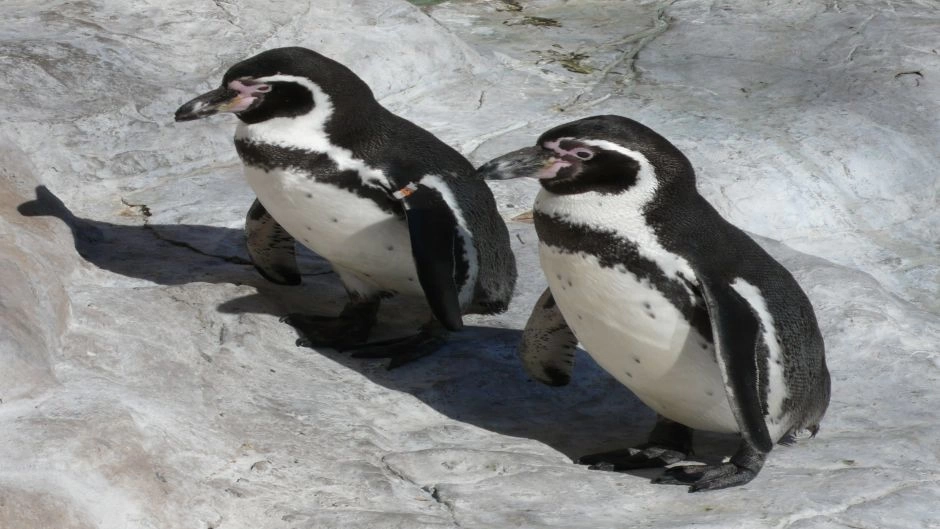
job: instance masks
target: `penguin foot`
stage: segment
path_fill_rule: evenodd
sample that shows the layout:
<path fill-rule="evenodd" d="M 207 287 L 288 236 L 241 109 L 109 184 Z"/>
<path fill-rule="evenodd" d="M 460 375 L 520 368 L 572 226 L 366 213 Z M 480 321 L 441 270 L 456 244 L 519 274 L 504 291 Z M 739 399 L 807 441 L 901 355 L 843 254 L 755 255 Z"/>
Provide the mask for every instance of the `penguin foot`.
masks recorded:
<path fill-rule="evenodd" d="M 367 338 L 372 325 L 364 325 L 364 321 L 348 318 L 292 313 L 280 318 L 280 321 L 294 327 L 300 335 L 296 342 L 296 346 L 309 347 L 330 347 L 342 350 L 363 343 Z"/>
<path fill-rule="evenodd" d="M 678 466 L 666 469 L 660 477 L 654 479 L 653 483 L 665 484 L 690 485 L 689 492 L 695 492 L 719 489 L 746 484 L 756 477 L 757 473 L 751 469 L 740 467 L 733 463 L 725 463 L 717 465 L 690 465 Z"/>
<path fill-rule="evenodd" d="M 688 452 L 650 443 L 645 443 L 637 447 L 592 454 L 580 457 L 577 463 L 587 465 L 593 470 L 614 471 L 662 467 L 685 460 L 688 455 Z"/>
<path fill-rule="evenodd" d="M 659 478 L 654 479 L 654 483 L 690 485 L 689 492 L 713 490 L 746 484 L 756 477 L 765 462 L 767 452 L 762 451 L 748 441 L 744 439 L 739 449 L 731 458 L 729 462 L 716 465 L 685 465 L 668 468 Z"/>
<path fill-rule="evenodd" d="M 417 334 L 410 336 L 356 345 L 345 350 L 352 351 L 353 358 L 391 358 L 387 368 L 391 370 L 431 354 L 441 348 L 446 341 L 446 333 L 440 332 L 425 327 Z"/>

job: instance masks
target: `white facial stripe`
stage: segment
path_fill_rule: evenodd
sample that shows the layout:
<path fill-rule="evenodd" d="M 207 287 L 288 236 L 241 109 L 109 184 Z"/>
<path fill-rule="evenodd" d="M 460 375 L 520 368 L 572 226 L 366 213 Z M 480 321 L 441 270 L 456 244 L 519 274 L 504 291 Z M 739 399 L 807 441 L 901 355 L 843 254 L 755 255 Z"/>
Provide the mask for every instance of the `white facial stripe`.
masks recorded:
<path fill-rule="evenodd" d="M 464 259 L 469 263 L 468 270 L 469 279 L 463 286 L 458 296 L 461 306 L 465 306 L 470 302 L 476 282 L 478 271 L 478 265 L 476 252 L 467 223 L 458 203 L 450 188 L 439 175 L 425 175 L 418 184 L 437 190 L 453 213 L 458 225 L 458 234 L 462 240 L 464 249 Z"/>
<path fill-rule="evenodd" d="M 640 166 L 649 167 L 651 172 L 653 172 L 651 164 L 648 161 L 642 154 L 637 151 L 634 151 L 615 143 L 605 140 L 584 139 L 580 142 L 587 145 L 599 147 L 605 150 L 611 150 L 623 154 L 636 160 L 642 164 Z"/>
<path fill-rule="evenodd" d="M 239 123 L 235 137 L 243 140 L 317 152 L 326 154 L 337 166 L 341 171 L 350 170 L 357 172 L 363 179 L 363 184 L 387 188 L 388 180 L 384 172 L 368 165 L 364 161 L 354 157 L 352 151 L 331 143 L 326 131 L 326 125 L 333 113 L 333 106 L 330 99 L 317 84 L 303 77 L 279 74 L 255 79 L 258 83 L 289 82 L 296 83 L 308 89 L 313 95 L 315 106 L 309 113 L 294 117 L 278 117 L 254 124 Z"/>
<path fill-rule="evenodd" d="M 553 141 L 547 142 L 543 144 L 544 147 L 550 149 L 560 155 L 564 155 L 568 152 L 560 147 L 560 142 L 568 140 L 574 140 L 574 138 L 567 137 L 563 137 Z"/>
<path fill-rule="evenodd" d="M 640 165 L 636 184 L 625 192 L 614 195 L 590 191 L 584 193 L 568 195 L 556 195 L 544 189 L 540 191 L 536 199 L 535 209 L 540 212 L 600 230 L 614 230 L 622 237 L 636 243 L 640 255 L 655 262 L 670 279 L 680 280 L 680 276 L 696 285 L 697 279 L 690 265 L 683 257 L 669 252 L 661 245 L 653 229 L 644 221 L 643 210 L 654 198 L 658 185 L 655 170 L 646 157 L 642 154 L 606 140 L 578 139 L 581 143 L 607 150 L 616 151 L 637 161 Z M 697 299 L 690 288 L 682 282 L 694 304 Z"/>
<path fill-rule="evenodd" d="M 585 142 L 580 142 L 574 138 L 564 137 L 553 141 L 545 143 L 544 147 L 551 149 L 560 156 L 574 156 L 580 158 L 579 153 L 590 152 L 590 151 L 582 147 L 578 146 L 571 149 L 565 149 L 560 146 L 560 143 L 564 141 L 574 141 L 579 143 L 583 143 Z"/>
<path fill-rule="evenodd" d="M 768 349 L 768 386 L 767 403 L 770 421 L 775 421 L 781 418 L 783 411 L 783 403 L 789 394 L 784 379 L 782 363 L 782 350 L 778 342 L 773 318 L 769 312 L 764 297 L 758 288 L 741 278 L 736 278 L 730 285 L 748 303 L 757 315 L 762 327 L 762 337 Z M 772 436 L 775 429 L 773 424 L 767 424 Z"/>

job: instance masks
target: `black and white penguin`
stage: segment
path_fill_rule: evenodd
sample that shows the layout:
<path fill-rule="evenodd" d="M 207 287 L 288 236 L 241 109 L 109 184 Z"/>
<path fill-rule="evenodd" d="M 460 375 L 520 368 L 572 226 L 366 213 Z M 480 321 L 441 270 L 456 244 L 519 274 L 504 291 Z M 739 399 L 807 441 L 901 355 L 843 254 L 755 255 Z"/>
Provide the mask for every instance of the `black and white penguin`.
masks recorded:
<path fill-rule="evenodd" d="M 240 120 L 235 135 L 235 146 L 244 164 L 246 177 L 257 197 L 248 214 L 246 225 L 249 254 L 262 276 L 281 284 L 296 284 L 301 281 L 293 251 L 296 240 L 329 261 L 351 297 L 338 318 L 291 313 L 285 319 L 304 336 L 298 343 L 357 350 L 356 356 L 391 356 L 393 366 L 436 350 L 447 330 L 460 330 L 464 313 L 497 313 L 507 309 L 517 274 L 507 229 L 499 216 L 492 193 L 467 159 L 425 130 L 387 110 L 377 102 L 367 84 L 345 66 L 306 48 L 291 47 L 266 51 L 232 66 L 225 74 L 220 87 L 183 104 L 176 112 L 176 121 L 194 120 L 223 112 L 234 113 Z M 382 298 L 394 294 L 425 297 L 434 317 L 417 335 L 406 340 L 366 344 Z"/>
<path fill-rule="evenodd" d="M 811 304 L 791 274 L 742 231 L 728 222 L 697 193 L 693 168 L 684 155 L 668 141 L 640 123 L 619 116 L 596 116 L 561 125 L 542 134 L 536 145 L 496 158 L 479 169 L 483 176 L 494 180 L 528 176 L 539 178 L 542 187 L 535 201 L 534 214 L 541 264 L 550 285 L 536 305 L 525 330 L 520 350 L 525 368 L 534 378 L 554 386 L 568 383 L 577 341 L 604 368 L 659 415 L 648 442 L 638 447 L 582 457 L 579 461 L 600 469 L 620 470 L 669 465 L 684 460 L 691 451 L 692 429 L 741 434 L 740 448 L 725 464 L 672 466 L 656 481 L 691 485 L 691 492 L 746 484 L 758 474 L 774 442 L 787 442 L 799 430 L 816 431 L 829 403 L 830 385 L 822 339 Z"/>

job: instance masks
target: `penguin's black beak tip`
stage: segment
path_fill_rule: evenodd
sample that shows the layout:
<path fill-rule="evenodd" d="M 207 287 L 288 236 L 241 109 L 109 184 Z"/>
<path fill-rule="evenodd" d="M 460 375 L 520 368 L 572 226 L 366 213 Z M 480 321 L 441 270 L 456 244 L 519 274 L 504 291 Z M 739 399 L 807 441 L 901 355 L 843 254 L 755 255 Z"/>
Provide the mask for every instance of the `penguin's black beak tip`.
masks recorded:
<path fill-rule="evenodd" d="M 177 122 L 190 121 L 199 119 L 201 117 L 192 112 L 184 106 L 179 108 L 175 113 L 174 120 Z"/>
<path fill-rule="evenodd" d="M 546 162 L 546 156 L 540 147 L 527 147 L 500 156 L 485 163 L 477 169 L 477 174 L 485 180 L 506 180 L 518 178 L 535 176 L 542 169 Z"/>
<path fill-rule="evenodd" d="M 241 112 L 256 103 L 257 97 L 242 94 L 235 90 L 225 87 L 220 87 L 199 96 L 185 103 L 176 110 L 174 117 L 176 122 L 189 121 L 205 118 L 223 112 L 235 113 Z"/>
<path fill-rule="evenodd" d="M 510 171 L 506 171 L 505 164 L 498 158 L 484 164 L 477 169 L 477 173 L 483 180 L 504 180 L 516 177 Z"/>
<path fill-rule="evenodd" d="M 197 98 L 184 104 L 177 109 L 174 115 L 174 120 L 177 122 L 191 121 L 207 117 L 216 113 L 215 109 L 212 105 L 208 105 L 202 98 Z"/>

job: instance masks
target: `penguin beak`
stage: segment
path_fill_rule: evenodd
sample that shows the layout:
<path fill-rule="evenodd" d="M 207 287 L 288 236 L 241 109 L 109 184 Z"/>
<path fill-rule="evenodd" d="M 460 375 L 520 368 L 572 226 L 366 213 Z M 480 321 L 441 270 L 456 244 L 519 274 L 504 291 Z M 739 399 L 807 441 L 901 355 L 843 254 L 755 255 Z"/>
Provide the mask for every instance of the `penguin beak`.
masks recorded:
<path fill-rule="evenodd" d="M 557 158 L 555 152 L 536 146 L 517 150 L 498 157 L 486 163 L 477 170 L 477 174 L 488 180 L 505 180 L 523 177 L 531 177 L 541 179 L 553 178 L 561 168 L 571 166 L 570 162 Z"/>
<path fill-rule="evenodd" d="M 244 90 L 223 86 L 194 98 L 177 109 L 175 116 L 176 122 L 194 120 L 204 118 L 219 113 L 237 113 L 248 109 L 259 99 L 255 94 Z"/>

